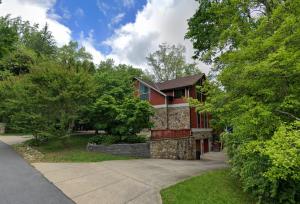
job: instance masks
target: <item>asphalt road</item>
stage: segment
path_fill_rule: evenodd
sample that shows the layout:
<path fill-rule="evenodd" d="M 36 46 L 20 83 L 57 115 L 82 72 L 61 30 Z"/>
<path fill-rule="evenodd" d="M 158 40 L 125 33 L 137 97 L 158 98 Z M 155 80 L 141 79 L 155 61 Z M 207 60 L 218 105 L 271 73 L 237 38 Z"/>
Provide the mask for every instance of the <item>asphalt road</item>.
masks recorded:
<path fill-rule="evenodd" d="M 63 194 L 58 188 L 41 175 L 41 173 L 39 172 L 30 165 L 21 157 L 8 145 L 0 141 L 0 204 L 73 204 L 74 202 Z"/>

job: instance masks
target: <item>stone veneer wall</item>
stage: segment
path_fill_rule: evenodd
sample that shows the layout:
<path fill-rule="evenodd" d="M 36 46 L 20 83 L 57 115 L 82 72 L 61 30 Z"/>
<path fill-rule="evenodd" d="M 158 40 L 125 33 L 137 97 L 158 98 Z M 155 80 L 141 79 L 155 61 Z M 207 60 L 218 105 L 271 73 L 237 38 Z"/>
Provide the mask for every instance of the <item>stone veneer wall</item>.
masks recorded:
<path fill-rule="evenodd" d="M 150 147 L 149 143 L 138 143 L 136 144 L 118 144 L 106 145 L 102 145 L 88 144 L 87 147 L 87 151 L 96 152 L 107 153 L 115 155 L 120 155 L 134 157 L 150 158 Z"/>
<path fill-rule="evenodd" d="M 192 132 L 192 135 L 194 139 L 200 139 L 211 138 L 212 136 L 212 131 L 202 131 L 198 132 Z"/>
<path fill-rule="evenodd" d="M 167 112 L 167 108 L 156 108 L 154 109 L 155 113 L 151 120 L 153 122 L 154 126 L 153 130 L 158 129 L 167 129 L 167 121 L 169 121 L 169 129 L 189 129 L 190 127 L 190 108 L 188 107 L 168 107 L 168 111 Z M 167 113 L 168 115 L 168 120 L 167 117 Z"/>
<path fill-rule="evenodd" d="M 151 123 L 152 121 L 154 126 L 153 129 L 166 129 L 167 127 L 167 109 L 165 108 L 155 108 L 154 110 L 154 114 L 151 118 Z"/>
<path fill-rule="evenodd" d="M 153 140 L 150 143 L 150 150 L 151 158 L 164 159 L 178 159 L 187 160 L 194 159 L 193 154 L 194 142 L 192 138 L 188 137 L 188 138 L 173 139 L 169 139 Z"/>
<path fill-rule="evenodd" d="M 188 107 L 170 107 L 168 108 L 169 122 L 169 129 L 189 129 L 190 127 L 190 108 Z"/>

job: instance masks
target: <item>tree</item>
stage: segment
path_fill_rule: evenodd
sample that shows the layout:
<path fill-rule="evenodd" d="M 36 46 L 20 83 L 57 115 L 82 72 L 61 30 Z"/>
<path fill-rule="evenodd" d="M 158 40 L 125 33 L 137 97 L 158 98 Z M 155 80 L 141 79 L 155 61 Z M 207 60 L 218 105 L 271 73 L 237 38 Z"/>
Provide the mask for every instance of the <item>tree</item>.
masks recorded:
<path fill-rule="evenodd" d="M 200 2 L 199 9 L 189 21 L 189 29 L 187 35 L 193 42 L 196 50 L 195 57 L 212 64 L 216 75 L 206 86 L 208 96 L 205 104 L 197 104 L 199 110 L 208 110 L 219 120 L 214 123 L 219 127 L 232 127 L 233 131 L 224 133 L 223 135 L 230 158 L 233 173 L 240 178 L 244 189 L 252 193 L 261 203 L 296 203 L 300 202 L 299 188 L 300 180 L 297 172 L 300 168 L 297 158 L 299 155 L 292 153 L 300 150 L 296 144 L 299 140 L 299 134 L 296 127 L 291 128 L 300 115 L 300 80 L 300 52 L 300 20 L 300 2 L 290 0 L 282 1 L 212 1 L 204 0 Z M 285 154 L 296 163 L 284 165 L 279 165 L 280 157 Z M 286 138 L 285 143 L 277 143 Z M 275 153 L 275 147 L 280 154 Z M 276 176 L 272 175 L 276 171 Z"/>
<path fill-rule="evenodd" d="M 113 60 L 107 60 L 106 62 L 101 62 L 94 76 L 95 78 L 96 90 L 95 101 L 89 109 L 91 111 L 86 115 L 89 115 L 90 121 L 93 125 L 95 129 L 104 130 L 109 134 L 112 134 L 118 136 L 135 134 L 145 128 L 150 128 L 151 124 L 149 120 L 150 115 L 152 115 L 152 110 L 150 104 L 144 101 L 141 101 L 134 96 L 133 81 L 134 76 L 142 76 L 142 71 L 127 65 L 114 65 Z"/>
<path fill-rule="evenodd" d="M 35 137 L 44 136 L 62 137 L 70 134 L 74 126 L 74 122 L 80 117 L 80 112 L 92 102 L 92 97 L 94 94 L 94 85 L 92 82 L 91 75 L 84 71 L 78 72 L 71 70 L 65 69 L 54 63 L 45 63 L 47 64 L 42 64 L 32 70 L 31 74 L 25 75 L 19 79 L 15 77 L 9 78 L 9 81 L 14 80 L 19 83 L 13 84 L 8 84 L 12 93 L 8 93 L 2 90 L 7 97 L 1 102 L 1 106 L 4 107 L 2 114 L 9 122 L 9 126 L 14 129 L 33 133 Z M 5 80 L 4 84 L 8 82 Z"/>
<path fill-rule="evenodd" d="M 72 68 L 77 70 L 84 69 L 89 72 L 93 72 L 95 71 L 95 67 L 93 63 L 91 62 L 92 58 L 92 55 L 86 51 L 84 47 L 79 48 L 78 43 L 74 41 L 70 41 L 68 45 L 65 45 L 59 49 L 58 54 L 58 60 L 62 66 L 63 66 L 70 69 Z"/>
<path fill-rule="evenodd" d="M 200 73 L 200 70 L 197 68 L 195 63 L 191 63 L 191 64 L 186 62 L 184 54 L 185 52 L 185 47 L 181 45 L 176 46 L 174 45 L 171 46 L 165 43 L 160 45 L 159 46 L 159 50 L 153 53 L 150 53 L 148 57 L 147 56 L 148 64 L 151 68 L 154 75 L 154 80 L 158 82 L 162 82 L 168 80 L 174 79 L 178 77 Z"/>
<path fill-rule="evenodd" d="M 0 17 L 0 59 L 5 55 L 13 50 L 14 50 L 16 41 L 18 41 L 18 33 L 17 28 L 14 23 L 14 20 L 10 19 L 9 15 L 4 17 Z"/>

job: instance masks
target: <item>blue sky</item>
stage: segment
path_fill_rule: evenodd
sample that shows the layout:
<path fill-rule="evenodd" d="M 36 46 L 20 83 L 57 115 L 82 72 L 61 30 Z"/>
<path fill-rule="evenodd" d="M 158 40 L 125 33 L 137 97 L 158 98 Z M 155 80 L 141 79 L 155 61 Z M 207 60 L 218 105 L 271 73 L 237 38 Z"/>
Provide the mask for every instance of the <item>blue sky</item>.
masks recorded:
<path fill-rule="evenodd" d="M 136 13 L 144 7 L 146 3 L 146 0 L 140 0 L 136 1 L 128 0 L 123 1 L 121 0 L 98 0 L 80 1 L 62 0 L 58 0 L 55 4 L 52 11 L 62 17 L 59 21 L 64 24 L 72 30 L 72 38 L 78 40 L 79 40 L 81 34 L 87 34 L 92 31 L 95 41 L 99 42 L 103 42 L 112 35 L 115 29 L 130 22 L 134 22 L 135 20 Z M 95 43 L 95 47 L 103 53 L 108 55 L 111 50 L 109 46 L 106 46 L 100 43 Z"/>
<path fill-rule="evenodd" d="M 128 64 L 145 69 L 149 68 L 147 64 L 146 57 L 152 52 L 156 51 L 161 43 L 176 44 L 183 44 L 186 48 L 186 58 L 188 62 L 194 62 L 191 58 L 194 51 L 190 41 L 183 38 L 187 30 L 187 20 L 192 17 L 198 7 L 198 3 L 194 0 L 2 0 L 2 4 L 0 4 L 0 17 L 9 14 L 13 17 L 19 16 L 24 20 L 42 25 L 47 23 L 59 47 L 66 44 L 71 40 L 76 40 L 80 46 L 84 46 L 88 52 L 92 54 L 94 62 L 98 63 L 103 60 L 110 58 L 114 59 L 116 63 L 123 63 Z M 197 62 L 201 70 L 206 73 L 209 71 L 209 67 L 200 62 Z"/>

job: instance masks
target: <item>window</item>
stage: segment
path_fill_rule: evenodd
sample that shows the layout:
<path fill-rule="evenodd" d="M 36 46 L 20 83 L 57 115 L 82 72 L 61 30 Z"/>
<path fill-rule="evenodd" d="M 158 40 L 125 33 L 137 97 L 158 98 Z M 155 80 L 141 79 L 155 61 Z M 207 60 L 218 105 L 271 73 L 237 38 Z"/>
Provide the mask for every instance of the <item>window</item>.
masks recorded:
<path fill-rule="evenodd" d="M 144 84 L 140 84 L 140 99 L 143 100 L 149 100 L 149 87 L 145 86 Z"/>
<path fill-rule="evenodd" d="M 200 128 L 209 128 L 210 124 L 209 126 L 209 113 L 205 112 L 200 112 L 202 113 L 197 113 L 197 125 L 198 123 L 197 127 Z"/>
<path fill-rule="evenodd" d="M 185 89 L 176 89 L 178 90 L 174 90 L 174 98 L 180 98 L 185 97 Z"/>

